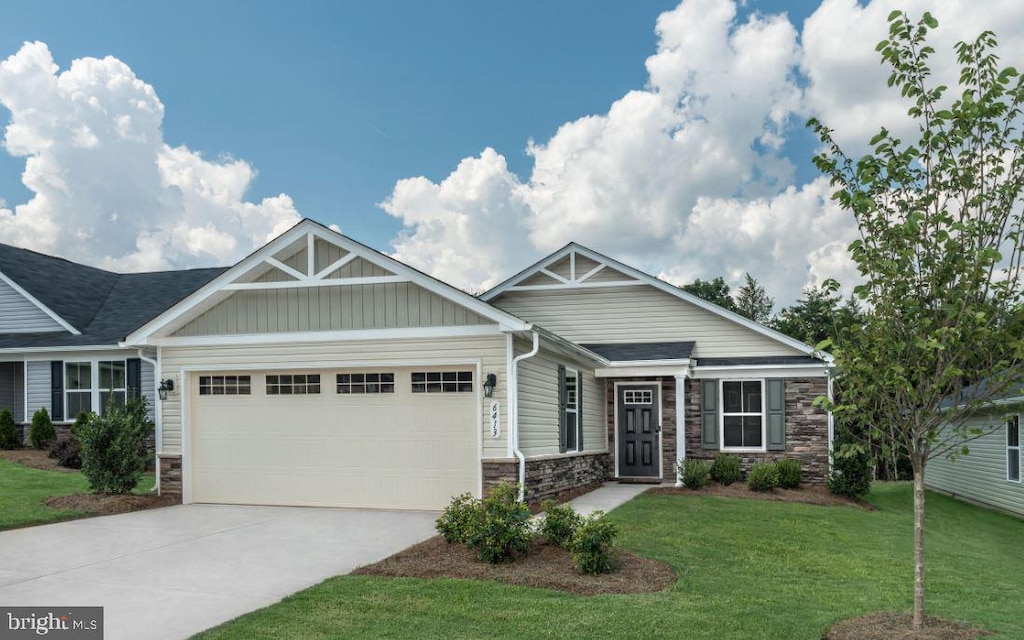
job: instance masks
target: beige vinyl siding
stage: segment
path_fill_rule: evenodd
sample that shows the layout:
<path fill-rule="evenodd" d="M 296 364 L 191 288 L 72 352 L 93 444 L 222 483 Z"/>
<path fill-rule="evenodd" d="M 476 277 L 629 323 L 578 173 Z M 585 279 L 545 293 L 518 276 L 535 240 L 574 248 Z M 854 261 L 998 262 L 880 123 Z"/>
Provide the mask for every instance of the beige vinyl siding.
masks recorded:
<path fill-rule="evenodd" d="M 362 329 L 480 325 L 490 323 L 487 319 L 451 301 L 411 283 L 389 283 L 383 284 L 248 291 L 237 291 L 175 332 L 174 336 L 195 336 Z"/>
<path fill-rule="evenodd" d="M 506 292 L 492 301 L 494 305 L 577 343 L 598 343 L 689 340 L 696 341 L 694 357 L 780 356 L 804 354 L 784 344 L 648 285 L 599 288 L 565 288 L 554 291 L 534 291 Z"/>
<path fill-rule="evenodd" d="M 520 361 L 518 368 L 519 401 L 518 408 L 520 450 L 528 457 L 559 454 L 558 425 L 558 364 L 580 371 L 583 385 L 583 451 L 607 451 L 604 393 L 602 384 L 593 376 L 593 369 L 542 348 L 536 356 Z M 527 352 L 531 345 L 516 340 L 516 354 Z"/>
<path fill-rule="evenodd" d="M 59 331 L 66 331 L 63 327 L 6 282 L 0 281 L 0 333 L 46 332 Z"/>
<path fill-rule="evenodd" d="M 499 374 L 499 383 L 493 397 L 500 402 L 504 413 L 507 390 L 503 374 L 506 370 L 506 338 L 502 333 L 492 336 L 376 341 L 361 341 L 301 344 L 185 347 L 162 347 L 163 376 L 180 375 L 183 369 L 213 371 L 269 370 L 280 369 L 305 370 L 390 366 L 409 366 L 427 361 L 439 364 L 444 362 L 478 360 L 482 363 L 478 374 L 475 364 L 458 366 L 474 370 L 474 391 L 482 398 L 482 378 L 491 372 Z M 181 453 L 181 392 L 176 392 L 163 402 L 163 432 L 162 453 Z M 487 402 L 481 401 L 480 427 L 482 435 L 484 457 L 507 457 L 507 429 L 503 422 L 500 438 L 490 438 Z M 333 380 L 327 385 L 333 393 Z"/>
<path fill-rule="evenodd" d="M 970 426 L 988 431 L 992 426 L 999 425 L 996 430 L 968 443 L 969 454 L 952 461 L 942 457 L 929 461 L 926 471 L 926 485 L 931 488 L 1024 516 L 1024 483 L 1007 481 L 1006 414 L 1024 412 L 1024 405 L 999 410 L 970 420 Z"/>
<path fill-rule="evenodd" d="M 27 369 L 27 410 L 25 420 L 30 420 L 36 411 L 43 408 L 52 413 L 51 398 L 51 361 L 29 361 L 26 363 Z M 22 416 L 17 418 L 21 420 Z"/>

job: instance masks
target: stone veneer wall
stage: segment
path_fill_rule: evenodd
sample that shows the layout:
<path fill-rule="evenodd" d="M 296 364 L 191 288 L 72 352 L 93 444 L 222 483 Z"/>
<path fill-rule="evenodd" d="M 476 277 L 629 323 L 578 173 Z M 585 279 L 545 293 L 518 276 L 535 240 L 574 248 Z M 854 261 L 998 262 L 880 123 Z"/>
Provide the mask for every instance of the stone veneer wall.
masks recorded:
<path fill-rule="evenodd" d="M 822 484 L 826 482 L 829 470 L 828 439 L 828 417 L 826 412 L 813 406 L 813 400 L 818 396 L 827 394 L 827 379 L 823 378 L 786 378 L 785 386 L 786 452 L 774 452 L 734 454 L 741 456 L 744 475 L 754 463 L 773 461 L 784 457 L 799 458 L 802 464 L 804 482 L 811 484 Z M 686 437 L 687 457 L 713 459 L 716 450 L 706 450 L 700 448 L 700 380 L 688 380 L 686 389 L 687 421 Z"/>
<path fill-rule="evenodd" d="M 661 480 L 665 482 L 676 482 L 676 464 L 677 442 L 676 431 L 678 422 L 676 416 L 676 382 L 674 377 L 661 377 L 660 382 L 661 422 L 662 471 Z M 616 437 L 615 429 L 616 423 L 615 382 L 625 382 L 641 384 L 646 381 L 627 378 L 607 379 L 606 386 L 608 433 L 608 440 L 610 448 L 615 449 Z M 615 458 L 613 454 L 609 458 L 609 478 L 615 478 Z M 647 383 L 660 381 L 652 380 Z"/>
<path fill-rule="evenodd" d="M 182 459 L 180 455 L 163 454 L 159 456 L 160 492 L 161 495 L 171 495 L 178 496 L 180 501 L 182 493 Z"/>
<path fill-rule="evenodd" d="M 528 503 L 535 506 L 545 499 L 566 499 L 599 486 L 605 482 L 608 477 L 609 461 L 610 454 L 604 452 L 593 454 L 570 454 L 562 456 L 549 456 L 526 461 L 526 485 L 525 498 Z M 502 459 L 500 460 L 487 460 L 482 463 L 484 494 L 488 493 L 489 488 L 503 481 L 514 483 L 518 481 L 518 461 L 514 459 Z"/>

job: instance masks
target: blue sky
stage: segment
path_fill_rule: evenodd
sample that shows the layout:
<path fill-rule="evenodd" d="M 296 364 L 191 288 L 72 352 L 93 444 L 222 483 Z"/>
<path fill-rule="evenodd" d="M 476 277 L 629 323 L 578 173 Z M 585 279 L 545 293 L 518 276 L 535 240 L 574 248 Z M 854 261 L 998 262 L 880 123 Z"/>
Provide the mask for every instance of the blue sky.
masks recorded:
<path fill-rule="evenodd" d="M 207 172 L 235 158 L 257 172 L 238 201 L 255 203 L 285 193 L 294 202 L 289 212 L 339 226 L 345 233 L 473 290 L 487 285 L 450 266 L 459 262 L 477 265 L 498 281 L 554 246 L 574 238 L 675 281 L 723 275 L 736 282 L 747 269 L 772 285 L 779 300 L 795 299 L 802 285 L 830 274 L 824 266 L 837 260 L 806 255 L 785 278 L 774 274 L 786 247 L 751 241 L 705 255 L 685 238 L 707 245 L 707 233 L 729 245 L 728 232 L 693 226 L 710 215 L 755 223 L 792 186 L 798 200 L 817 176 L 810 162 L 814 142 L 801 124 L 815 110 L 813 102 L 797 105 L 776 86 L 764 88 L 770 100 L 751 98 L 751 119 L 762 120 L 781 110 L 786 125 L 771 127 L 778 148 L 761 154 L 762 137 L 738 141 L 734 148 L 758 151 L 728 164 L 741 178 L 728 184 L 694 179 L 670 206 L 680 209 L 678 221 L 642 211 L 662 207 L 656 185 L 638 184 L 608 206 L 579 198 L 580 189 L 603 190 L 609 176 L 556 192 L 561 203 L 581 202 L 574 211 L 545 209 L 545 176 L 533 175 L 535 158 L 555 155 L 558 127 L 590 115 L 604 117 L 628 93 L 652 87 L 647 57 L 670 49 L 671 32 L 685 38 L 715 30 L 688 17 L 655 34 L 659 14 L 688 8 L 693 16 L 734 9 L 722 38 L 731 38 L 755 20 L 765 28 L 750 31 L 765 43 L 726 42 L 728 51 L 784 51 L 786 92 L 828 84 L 807 70 L 805 20 L 817 11 L 825 41 L 828 26 L 843 35 L 842 12 L 876 23 L 889 4 L 833 0 L 829 17 L 818 2 L 751 0 L 736 7 L 726 0 L 514 2 L 195 2 L 33 1 L 9 5 L 0 24 L 0 59 L 17 54 L 26 40 L 44 42 L 61 74 L 77 59 L 115 57 L 154 92 L 164 111 L 159 125 L 164 145 L 200 154 Z M 74 238 L 34 247 L 113 268 L 162 268 L 231 261 L 257 244 L 286 214 L 267 214 L 264 227 L 224 244 L 195 243 L 152 259 L 143 256 L 143 236 L 161 239 L 144 246 L 151 255 L 159 242 L 172 246 L 171 235 L 158 235 L 156 218 L 176 216 L 176 204 L 157 212 L 145 204 L 163 196 L 109 194 L 123 178 L 113 177 L 90 207 L 104 214 L 104 197 L 114 200 L 111 217 L 139 232 L 108 248 L 94 220 Z M 39 192 L 21 184 L 26 156 L 44 156 L 56 138 L 49 138 L 21 155 L 0 154 L 0 195 L 15 217 L 43 214 L 17 210 Z M 464 159 L 480 165 L 461 193 L 429 196 L 447 178 L 458 175 Z M 457 215 L 488 220 L 487 226 L 465 236 L 445 231 Z M 237 205 L 222 221 L 207 210 L 182 213 L 185 220 L 209 216 L 225 235 L 239 222 Z M 636 213 L 635 226 L 653 228 L 650 237 L 619 231 L 600 216 L 630 220 Z M 693 53 L 692 75 L 719 79 L 727 73 Z M 79 171 L 78 153 L 49 162 L 63 177 Z M 1 224 L 0 241 L 31 244 L 32 234 Z M 666 136 L 717 116 L 710 111 L 669 124 Z M 504 180 L 509 202 L 475 197 L 474 189 L 490 189 Z M 613 148 L 611 141 L 596 136 L 572 150 L 574 154 Z M 414 195 L 395 191 L 398 181 L 423 176 Z M 852 45 L 871 49 L 882 33 L 867 30 Z M 491 147 L 507 165 L 506 175 L 480 154 Z M 819 193 L 791 206 L 817 206 L 819 215 L 827 215 Z M 75 225 L 72 213 L 47 215 L 50 225 Z M 501 217 L 523 217 L 521 233 L 505 230 Z M 72 194 L 95 193 L 101 175 L 91 177 Z M 34 105 L 17 103 L 17 86 L 4 99 L 27 115 Z M 465 250 L 464 244 L 500 243 L 486 254 Z M 115 154 L 102 135 L 90 154 Z M 526 152 L 529 140 L 549 148 L 539 156 Z M 552 225 L 538 227 L 532 218 L 555 216 Z M 839 236 L 831 219 L 822 224 L 827 236 Z M 693 83 L 680 88 L 682 98 L 699 91 Z M 688 180 L 702 169 L 680 164 Z M 391 216 L 376 205 L 393 200 Z M 646 155 L 641 147 L 614 153 Z M 568 230 L 558 224 L 567 216 L 575 221 Z M 864 74 L 840 68 L 859 82 Z M 0 122 L 7 125 L 13 113 L 7 109 Z M 591 165 L 577 173 L 599 175 Z M 433 218 L 416 213 L 438 209 Z M 137 212 L 123 209 L 137 201 Z"/>

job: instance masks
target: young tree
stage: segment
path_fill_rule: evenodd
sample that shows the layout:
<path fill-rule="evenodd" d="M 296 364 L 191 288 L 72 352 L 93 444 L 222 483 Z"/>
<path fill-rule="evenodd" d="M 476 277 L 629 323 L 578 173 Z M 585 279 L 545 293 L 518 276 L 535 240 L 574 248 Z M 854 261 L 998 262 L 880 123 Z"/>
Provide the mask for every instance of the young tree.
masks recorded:
<path fill-rule="evenodd" d="M 826 125 L 813 120 L 809 123 L 827 148 L 814 161 L 838 188 L 833 197 L 855 216 L 861 235 L 849 248 L 865 283 L 854 290 L 868 309 L 862 322 L 850 326 L 834 349 L 841 406 L 834 407 L 838 421 L 853 418 L 859 413 L 874 417 L 870 436 L 910 457 L 914 479 L 914 629 L 923 627 L 925 587 L 924 523 L 924 484 L 927 462 L 935 457 L 967 455 L 967 441 L 982 434 L 968 427 L 967 418 L 984 404 L 1018 386 L 1024 373 L 1024 341 L 1021 330 L 1022 195 L 1024 191 L 1024 158 L 1020 130 L 1024 85 L 1017 70 L 997 67 L 996 38 L 990 31 L 956 47 L 960 70 L 960 92 L 953 100 L 946 99 L 946 88 L 930 81 L 928 32 L 938 24 L 928 12 L 916 24 L 898 10 L 889 15 L 889 36 L 877 46 L 884 62 L 893 68 L 888 82 L 914 103 L 908 113 L 918 123 L 919 138 L 907 144 L 883 128 L 871 141 L 872 152 L 856 161 L 842 152 Z"/>
<path fill-rule="evenodd" d="M 743 286 L 737 291 L 736 308 L 738 313 L 756 322 L 764 324 L 770 321 L 774 307 L 774 299 L 768 296 L 766 289 L 749 273 L 745 273 L 745 280 Z"/>
<path fill-rule="evenodd" d="M 729 286 L 721 276 L 709 281 L 705 281 L 698 278 L 692 283 L 682 287 L 683 290 L 731 311 L 737 311 L 736 305 L 731 295 Z"/>

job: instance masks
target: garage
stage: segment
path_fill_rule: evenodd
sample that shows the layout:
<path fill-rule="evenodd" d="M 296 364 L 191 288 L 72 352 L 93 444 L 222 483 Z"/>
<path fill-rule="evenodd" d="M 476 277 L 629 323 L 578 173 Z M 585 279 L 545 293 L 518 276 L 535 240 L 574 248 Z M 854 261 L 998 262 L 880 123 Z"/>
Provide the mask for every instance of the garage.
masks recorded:
<path fill-rule="evenodd" d="M 475 366 L 434 367 L 411 368 L 379 367 L 354 369 L 195 372 L 189 375 L 189 483 L 193 502 L 248 504 L 423 509 L 442 509 L 453 495 L 478 491 L 480 413 Z"/>

